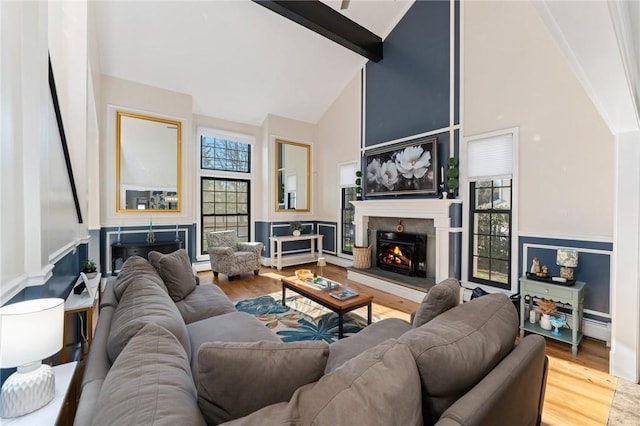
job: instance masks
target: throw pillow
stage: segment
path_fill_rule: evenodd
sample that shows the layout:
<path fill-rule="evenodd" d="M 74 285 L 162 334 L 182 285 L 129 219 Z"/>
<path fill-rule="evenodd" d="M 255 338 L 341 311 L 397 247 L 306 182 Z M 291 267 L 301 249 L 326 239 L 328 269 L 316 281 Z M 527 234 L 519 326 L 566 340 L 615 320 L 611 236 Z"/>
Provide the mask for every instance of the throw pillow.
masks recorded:
<path fill-rule="evenodd" d="M 191 350 L 188 332 L 183 319 L 175 304 L 165 292 L 152 281 L 143 277 L 133 282 L 127 286 L 115 311 L 112 319 L 107 342 L 107 353 L 111 362 L 115 362 L 118 356 L 132 337 L 148 323 L 153 322 L 166 328 L 181 342 L 190 360 L 191 358 Z"/>
<path fill-rule="evenodd" d="M 148 256 L 150 262 L 157 270 L 165 284 L 171 297 L 174 302 L 180 301 L 196 288 L 196 281 L 190 260 L 187 253 L 184 249 L 180 249 L 168 254 L 165 254 L 155 251 L 150 252 Z"/>
<path fill-rule="evenodd" d="M 288 404 L 282 403 L 266 407 L 246 417 L 229 423 L 229 425 L 257 426 L 265 424 L 265 419 L 269 419 L 269 424 L 298 425 L 423 425 L 419 375 L 412 354 L 406 346 L 389 339 L 350 360 L 332 372 L 324 376 L 317 382 L 301 387 L 293 396 Z"/>
<path fill-rule="evenodd" d="M 101 425 L 111 424 L 115 425 L 136 424 L 142 425 L 161 424 L 205 425 L 204 420 L 197 404 L 197 393 L 192 380 L 188 358 L 180 343 L 169 331 L 153 323 L 149 323 L 142 328 L 129 342 L 109 371 L 100 390 L 96 412 L 92 424 Z"/>
<path fill-rule="evenodd" d="M 457 279 L 453 278 L 449 278 L 432 287 L 426 295 L 416 311 L 412 323 L 414 327 L 418 327 L 430 321 L 437 316 L 451 308 L 459 304 L 459 297 L 460 285 Z"/>
<path fill-rule="evenodd" d="M 446 409 L 480 381 L 491 370 L 513 349 L 518 328 L 518 316 L 513 304 L 505 294 L 495 293 L 469 301 L 445 312 L 423 326 L 408 331 L 397 340 L 408 345 L 413 355 L 422 381 L 423 413 L 426 425 L 435 423 Z"/>
<path fill-rule="evenodd" d="M 242 417 L 271 404 L 288 401 L 299 387 L 317 380 L 322 376 L 329 351 L 327 342 L 321 341 L 295 342 L 289 343 L 261 341 L 250 343 L 237 343 L 215 342 L 205 343 L 200 346 L 197 357 L 198 367 L 198 403 L 208 424 L 216 424 Z"/>

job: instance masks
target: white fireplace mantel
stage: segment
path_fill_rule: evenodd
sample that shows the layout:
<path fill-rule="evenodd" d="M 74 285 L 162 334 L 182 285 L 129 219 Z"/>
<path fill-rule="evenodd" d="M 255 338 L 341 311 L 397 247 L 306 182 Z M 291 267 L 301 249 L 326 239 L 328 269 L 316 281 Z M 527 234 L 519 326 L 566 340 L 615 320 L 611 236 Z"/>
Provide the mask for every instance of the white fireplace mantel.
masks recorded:
<path fill-rule="evenodd" d="M 449 237 L 451 222 L 450 208 L 453 203 L 461 203 L 461 200 L 453 199 L 386 199 L 376 200 L 372 199 L 363 201 L 351 201 L 355 208 L 354 220 L 355 230 L 355 241 L 358 246 L 367 246 L 367 231 L 369 227 L 369 217 L 376 217 L 428 219 L 433 219 L 436 234 L 436 250 L 435 281 L 439 282 L 449 277 L 450 262 Z M 390 292 L 390 289 L 377 287 L 382 290 Z M 419 298 L 419 295 L 414 295 L 411 299 Z"/>

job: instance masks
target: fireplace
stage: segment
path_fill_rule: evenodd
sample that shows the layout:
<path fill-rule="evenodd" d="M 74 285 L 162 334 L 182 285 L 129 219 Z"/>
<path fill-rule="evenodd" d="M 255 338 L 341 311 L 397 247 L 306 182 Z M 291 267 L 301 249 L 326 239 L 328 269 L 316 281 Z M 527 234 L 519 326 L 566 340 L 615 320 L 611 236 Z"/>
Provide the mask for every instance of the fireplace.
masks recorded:
<path fill-rule="evenodd" d="M 427 277 L 426 260 L 426 246 L 427 236 L 418 234 L 402 233 L 382 231 L 377 231 L 376 241 L 377 265 L 380 269 L 387 270 L 406 275 L 423 277 Z"/>

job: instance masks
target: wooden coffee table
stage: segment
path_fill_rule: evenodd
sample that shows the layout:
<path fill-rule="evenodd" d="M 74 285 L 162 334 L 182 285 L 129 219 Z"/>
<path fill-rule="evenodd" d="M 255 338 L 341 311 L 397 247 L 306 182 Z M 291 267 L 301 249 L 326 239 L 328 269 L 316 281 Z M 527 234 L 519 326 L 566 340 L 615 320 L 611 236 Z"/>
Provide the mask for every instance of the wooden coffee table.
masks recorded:
<path fill-rule="evenodd" d="M 339 289 L 325 290 L 316 289 L 304 283 L 294 276 L 281 279 L 282 285 L 282 304 L 286 306 L 286 289 L 289 289 L 329 309 L 337 314 L 339 327 L 338 332 L 339 339 L 344 338 L 343 330 L 344 314 L 364 306 L 368 307 L 367 324 L 371 324 L 372 318 L 372 309 L 371 307 L 373 296 L 359 291 L 358 295 L 345 300 L 340 300 L 333 297 L 328 293 L 339 291 Z"/>

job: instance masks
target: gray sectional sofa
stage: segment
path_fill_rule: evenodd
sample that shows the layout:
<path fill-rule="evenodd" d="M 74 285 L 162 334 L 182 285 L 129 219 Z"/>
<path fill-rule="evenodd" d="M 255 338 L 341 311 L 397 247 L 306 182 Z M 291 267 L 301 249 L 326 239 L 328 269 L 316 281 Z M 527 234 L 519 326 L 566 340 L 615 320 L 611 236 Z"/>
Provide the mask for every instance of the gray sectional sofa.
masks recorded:
<path fill-rule="evenodd" d="M 292 425 L 412 425 L 427 424 L 450 425 L 531 425 L 540 423 L 547 367 L 544 338 L 532 334 L 515 345 L 518 324 L 517 313 L 509 298 L 501 294 L 488 295 L 458 306 L 459 283 L 451 278 L 433 287 L 410 322 L 387 318 L 371 325 L 355 335 L 330 345 L 316 341 L 285 343 L 254 317 L 238 311 L 217 285 L 197 283 L 185 252 L 167 255 L 151 254 L 149 262 L 136 256 L 127 259 L 118 277 L 109 279 L 101 300 L 100 317 L 85 368 L 75 425 L 216 424 L 259 425 L 279 424 Z"/>

